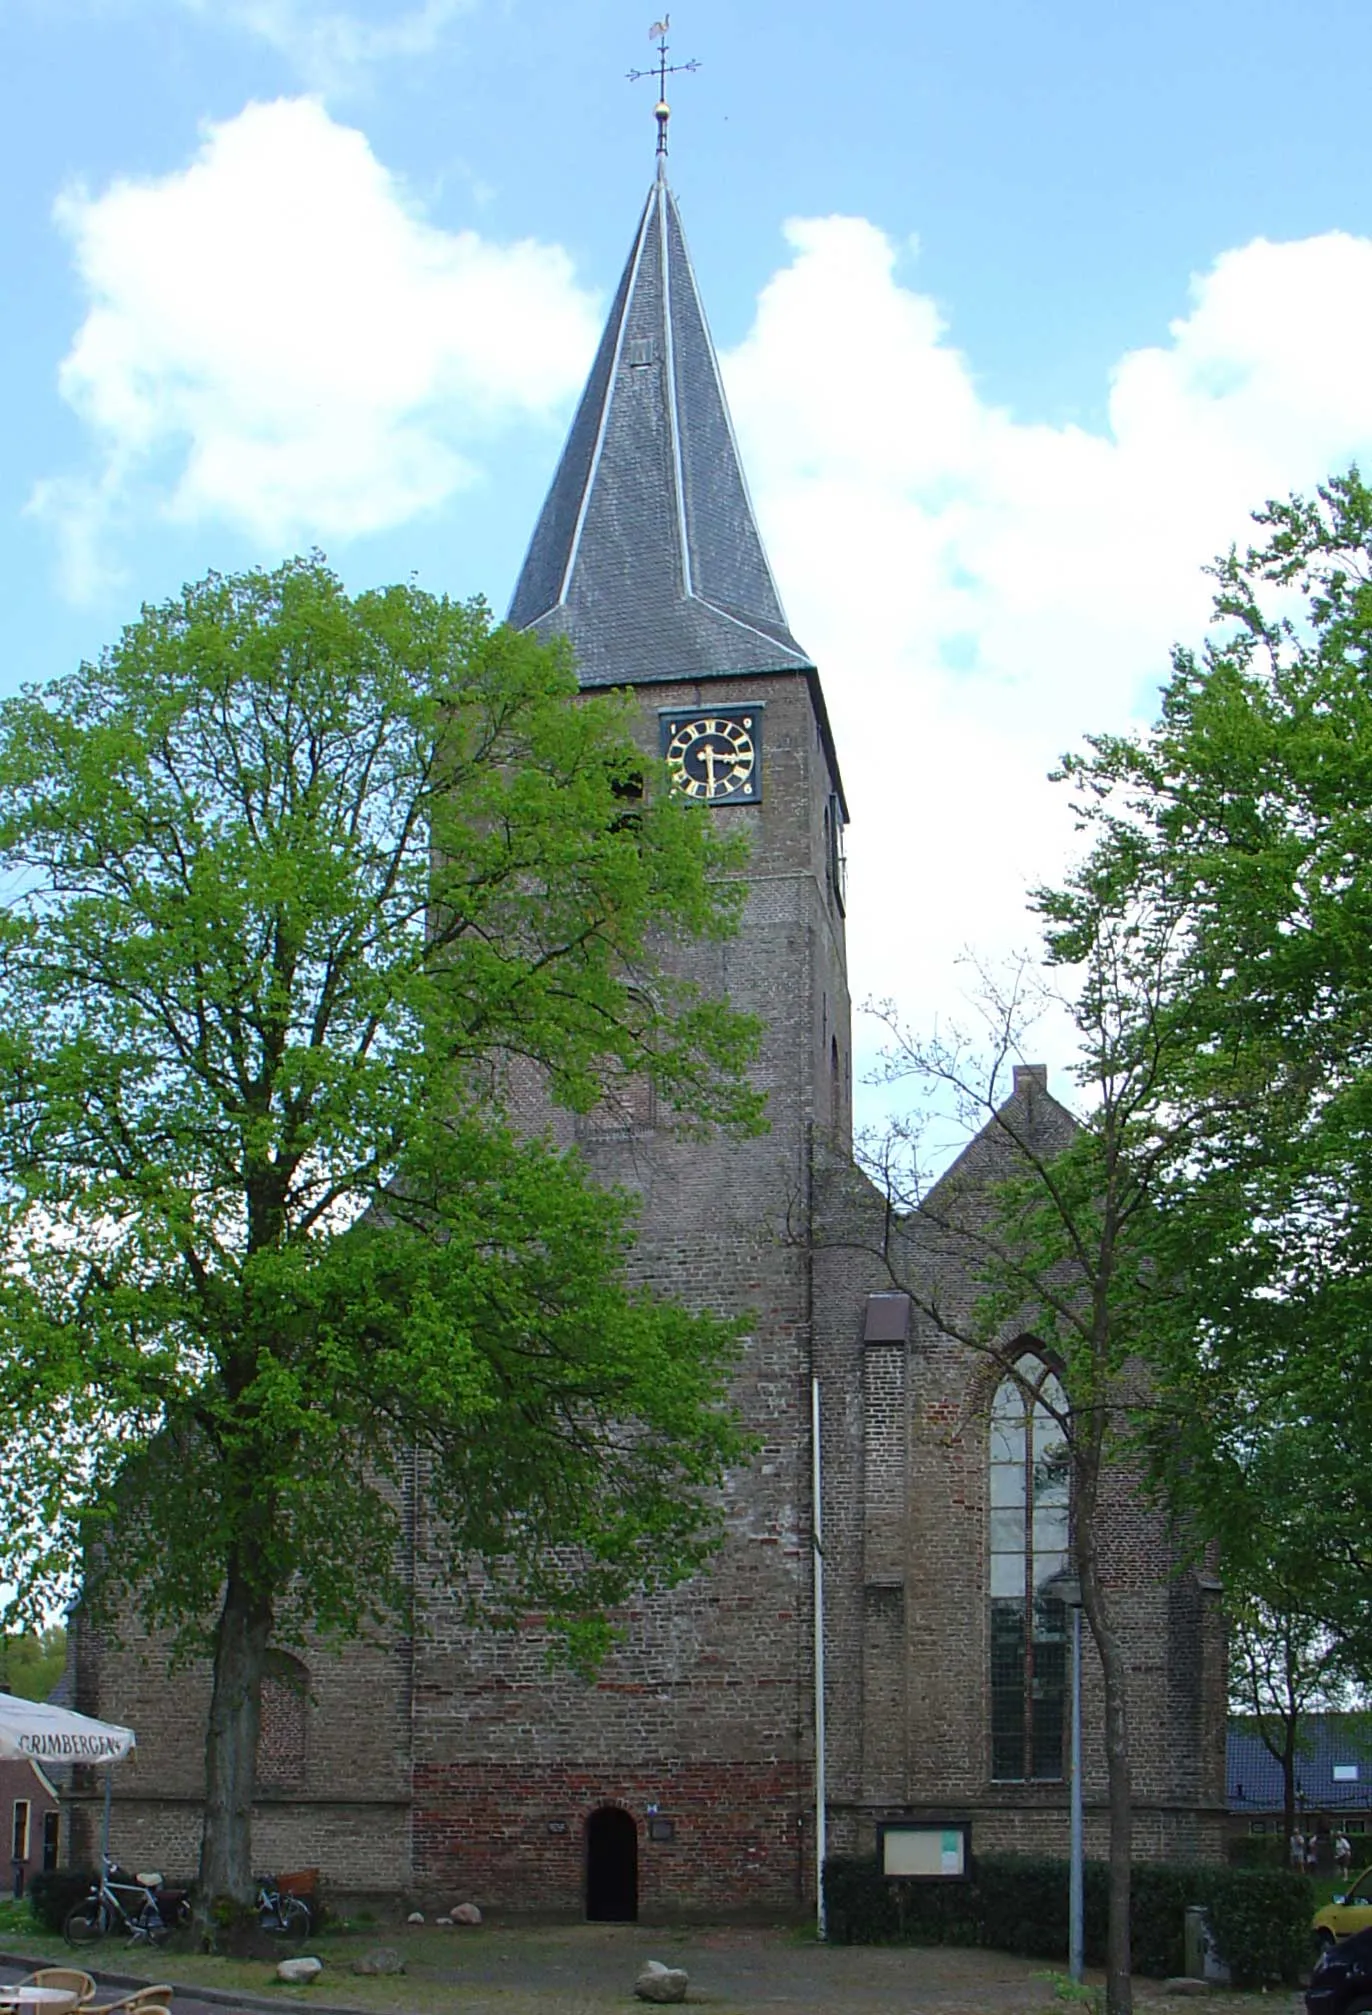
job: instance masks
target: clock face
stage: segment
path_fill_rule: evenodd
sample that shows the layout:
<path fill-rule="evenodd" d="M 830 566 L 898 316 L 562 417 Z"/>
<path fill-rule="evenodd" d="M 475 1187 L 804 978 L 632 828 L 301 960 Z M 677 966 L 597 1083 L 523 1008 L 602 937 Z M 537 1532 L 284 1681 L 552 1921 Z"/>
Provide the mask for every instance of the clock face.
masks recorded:
<path fill-rule="evenodd" d="M 663 751 L 676 789 L 690 797 L 710 804 L 756 802 L 760 800 L 759 717 L 753 710 L 662 716 Z"/>

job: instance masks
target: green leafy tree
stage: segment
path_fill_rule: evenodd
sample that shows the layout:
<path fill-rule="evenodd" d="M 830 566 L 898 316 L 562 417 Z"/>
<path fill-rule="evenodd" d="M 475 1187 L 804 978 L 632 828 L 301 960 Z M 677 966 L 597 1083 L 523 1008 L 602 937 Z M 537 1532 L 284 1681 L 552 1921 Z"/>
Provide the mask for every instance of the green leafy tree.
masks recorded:
<path fill-rule="evenodd" d="M 868 1164 L 894 1206 L 882 1252 L 894 1284 L 906 1290 L 940 1330 L 1016 1378 L 1027 1335 L 1060 1376 L 1064 1405 L 1034 1395 L 1056 1422 L 1070 1494 L 1070 1569 L 1100 1666 L 1109 1828 L 1109 1889 L 1105 2005 L 1112 2015 L 1131 2009 L 1131 1890 L 1134 1803 L 1127 1648 L 1107 1559 L 1123 1473 L 1140 1483 L 1146 1442 L 1173 1413 L 1169 1396 L 1152 1374 L 1161 1334 L 1176 1314 L 1153 1260 L 1156 1196 L 1187 1122 L 1175 1112 L 1159 1127 L 1153 1109 L 1168 1040 L 1158 1009 L 1173 953 L 1169 920 L 1137 905 L 1116 906 L 1096 894 L 1053 920 L 1048 949 L 1071 982 L 1056 991 L 1022 964 L 1007 987 L 982 978 L 983 1040 L 952 1035 L 921 1041 L 884 1010 L 891 1038 L 880 1073 L 886 1083 L 922 1086 L 942 1124 L 954 1115 L 972 1147 L 933 1182 L 920 1169 L 921 1117 L 898 1124 Z M 1029 1029 L 1051 1000 L 1075 1025 L 1083 1111 L 1074 1119 L 1031 1080 L 1010 1097 L 1010 1065 L 1023 1056 Z"/>
<path fill-rule="evenodd" d="M 1216 628 L 1201 652 L 1177 649 L 1157 728 L 1145 737 L 1097 737 L 1063 766 L 1087 844 L 1073 873 L 1035 898 L 1077 1041 L 1082 1123 L 1068 1147 L 1046 1152 L 1014 1111 L 1001 1112 L 994 1073 L 1021 1044 L 1017 1000 L 990 1002 L 991 1069 L 977 1075 L 954 1045 L 897 1041 L 891 1071 L 924 1076 L 1007 1135 L 1014 1171 L 989 1209 L 960 1212 L 955 1180 L 926 1199 L 983 1285 L 978 1307 L 942 1313 L 953 1332 L 993 1349 L 1021 1308 L 1061 1360 L 1069 1399 L 1076 1563 L 1104 1680 L 1111 1828 L 1111 1908 L 1107 2003 L 1113 2015 L 1128 2008 L 1130 1777 L 1125 1674 L 1107 1590 L 1092 1559 L 1099 1482 L 1109 1461 L 1147 1462 L 1196 1547 L 1215 1541 L 1233 1565 L 1233 1604 L 1256 1658 L 1285 1630 L 1299 1699 L 1312 1660 L 1326 1689 L 1371 1672 L 1372 1471 L 1365 1460 L 1372 1415 L 1372 495 L 1356 472 L 1258 515 L 1266 542 L 1217 564 Z"/>
<path fill-rule="evenodd" d="M 0 1684 L 19 1697 L 34 1700 L 46 1700 L 63 1675 L 66 1658 L 67 1633 L 63 1625 L 53 1625 L 43 1629 L 0 1634 Z"/>
<path fill-rule="evenodd" d="M 1186 1315 L 1172 1327 L 1168 1377 L 1187 1388 L 1188 1405 L 1157 1454 L 1174 1487 L 1244 1565 L 1246 1588 L 1299 1590 L 1299 1613 L 1335 1638 L 1354 1672 L 1371 1673 L 1372 1480 L 1364 1457 L 1372 1422 L 1372 578 L 1372 493 L 1355 470 L 1329 481 L 1314 498 L 1272 503 L 1257 516 L 1263 542 L 1217 565 L 1216 630 L 1200 653 L 1178 649 L 1156 729 L 1144 738 L 1099 738 L 1067 765 L 1092 847 L 1064 905 L 1101 890 L 1168 915 L 1176 949 L 1162 1004 L 1168 1032 L 1168 1064 L 1153 1103 L 1157 1116 L 1183 1107 L 1198 1119 L 1171 1163 L 1156 1262 L 1176 1282 Z"/>
<path fill-rule="evenodd" d="M 1273 1606 L 1256 1596 L 1243 1597 L 1232 1585 L 1227 1591 L 1231 1707 L 1251 1727 L 1281 1770 L 1283 1789 L 1283 1853 L 1296 1827 L 1299 1810 L 1298 1762 L 1310 1738 L 1309 1716 L 1346 1709 L 1354 1691 L 1341 1669 L 1340 1648 L 1322 1624 L 1293 1605 Z"/>
<path fill-rule="evenodd" d="M 586 1110 L 628 1075 L 649 1074 L 664 1115 L 750 1132 L 763 1122 L 745 1074 L 754 1027 L 673 974 L 676 945 L 734 929 L 740 856 L 643 761 L 620 695 L 580 699 L 567 657 L 489 622 L 484 611 L 398 587 L 350 599 L 318 559 L 196 585 L 139 618 L 100 661 L 0 709 L 0 1221 L 8 1262 L 0 1295 L 0 1569 L 31 1613 L 82 1576 L 88 1605 L 129 1606 L 213 1663 L 200 1886 L 205 1900 L 250 1896 L 250 1824 L 263 1670 L 273 1643 L 347 1636 L 408 1600 L 399 1566 L 401 1469 L 416 1459 L 448 1573 L 486 1617 L 538 1608 L 593 1657 L 614 1603 L 693 1572 L 718 1533 L 713 1488 L 742 1445 L 725 1397 L 737 1329 L 626 1286 L 631 1209 L 555 1142 L 554 1113 Z"/>

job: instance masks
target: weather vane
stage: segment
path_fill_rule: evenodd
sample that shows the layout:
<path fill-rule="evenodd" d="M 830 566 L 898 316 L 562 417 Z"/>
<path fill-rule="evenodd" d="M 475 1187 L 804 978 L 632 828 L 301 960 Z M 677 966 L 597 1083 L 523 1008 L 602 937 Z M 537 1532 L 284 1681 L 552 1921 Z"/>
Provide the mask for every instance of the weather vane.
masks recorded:
<path fill-rule="evenodd" d="M 656 77 L 659 85 L 659 98 L 655 110 L 658 126 L 657 155 L 660 163 L 667 153 L 667 127 L 670 116 L 670 109 L 666 97 L 666 77 L 677 72 L 694 72 L 701 66 L 696 58 L 684 63 L 672 64 L 668 62 L 669 47 L 667 37 L 670 26 L 670 14 L 664 14 L 662 20 L 654 23 L 649 32 L 649 39 L 658 43 L 658 62 L 650 69 L 631 69 L 627 74 L 629 81 L 639 81 L 645 78 Z"/>

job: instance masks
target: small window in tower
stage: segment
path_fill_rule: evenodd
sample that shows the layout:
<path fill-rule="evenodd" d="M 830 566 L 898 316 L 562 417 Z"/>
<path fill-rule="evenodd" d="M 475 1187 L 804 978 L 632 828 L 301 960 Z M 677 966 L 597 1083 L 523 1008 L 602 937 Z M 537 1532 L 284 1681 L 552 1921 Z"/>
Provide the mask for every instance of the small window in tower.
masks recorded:
<path fill-rule="evenodd" d="M 641 827 L 644 792 L 644 779 L 641 772 L 637 772 L 611 779 L 611 791 L 619 806 L 611 821 L 610 830 L 614 832 L 636 831 Z"/>
<path fill-rule="evenodd" d="M 652 337 L 629 339 L 625 345 L 625 362 L 629 368 L 636 369 L 653 364 L 656 360 L 655 344 Z"/>
<path fill-rule="evenodd" d="M 578 1138 L 585 1140 L 632 1137 L 652 1133 L 656 1120 L 655 1089 L 651 1078 L 643 1073 L 613 1075 L 607 1079 L 602 1098 L 587 1112 L 577 1115 L 576 1128 Z"/>
<path fill-rule="evenodd" d="M 846 913 L 846 857 L 843 844 L 844 821 L 841 804 L 836 794 L 831 794 L 826 814 L 826 840 L 828 855 L 828 871 L 829 883 L 840 914 Z"/>

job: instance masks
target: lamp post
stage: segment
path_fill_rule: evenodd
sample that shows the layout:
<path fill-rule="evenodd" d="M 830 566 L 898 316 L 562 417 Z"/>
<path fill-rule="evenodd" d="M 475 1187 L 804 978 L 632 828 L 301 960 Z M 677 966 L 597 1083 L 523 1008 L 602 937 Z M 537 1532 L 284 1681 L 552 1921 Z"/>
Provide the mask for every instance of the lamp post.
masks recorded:
<path fill-rule="evenodd" d="M 1071 1688 L 1069 1790 L 1070 1827 L 1069 1868 L 1069 1977 L 1075 1983 L 1084 1980 L 1084 1836 L 1083 1827 L 1081 1682 L 1082 1674 L 1082 1598 L 1080 1578 L 1064 1571 L 1045 1585 L 1044 1593 L 1053 1593 L 1071 1613 Z"/>

